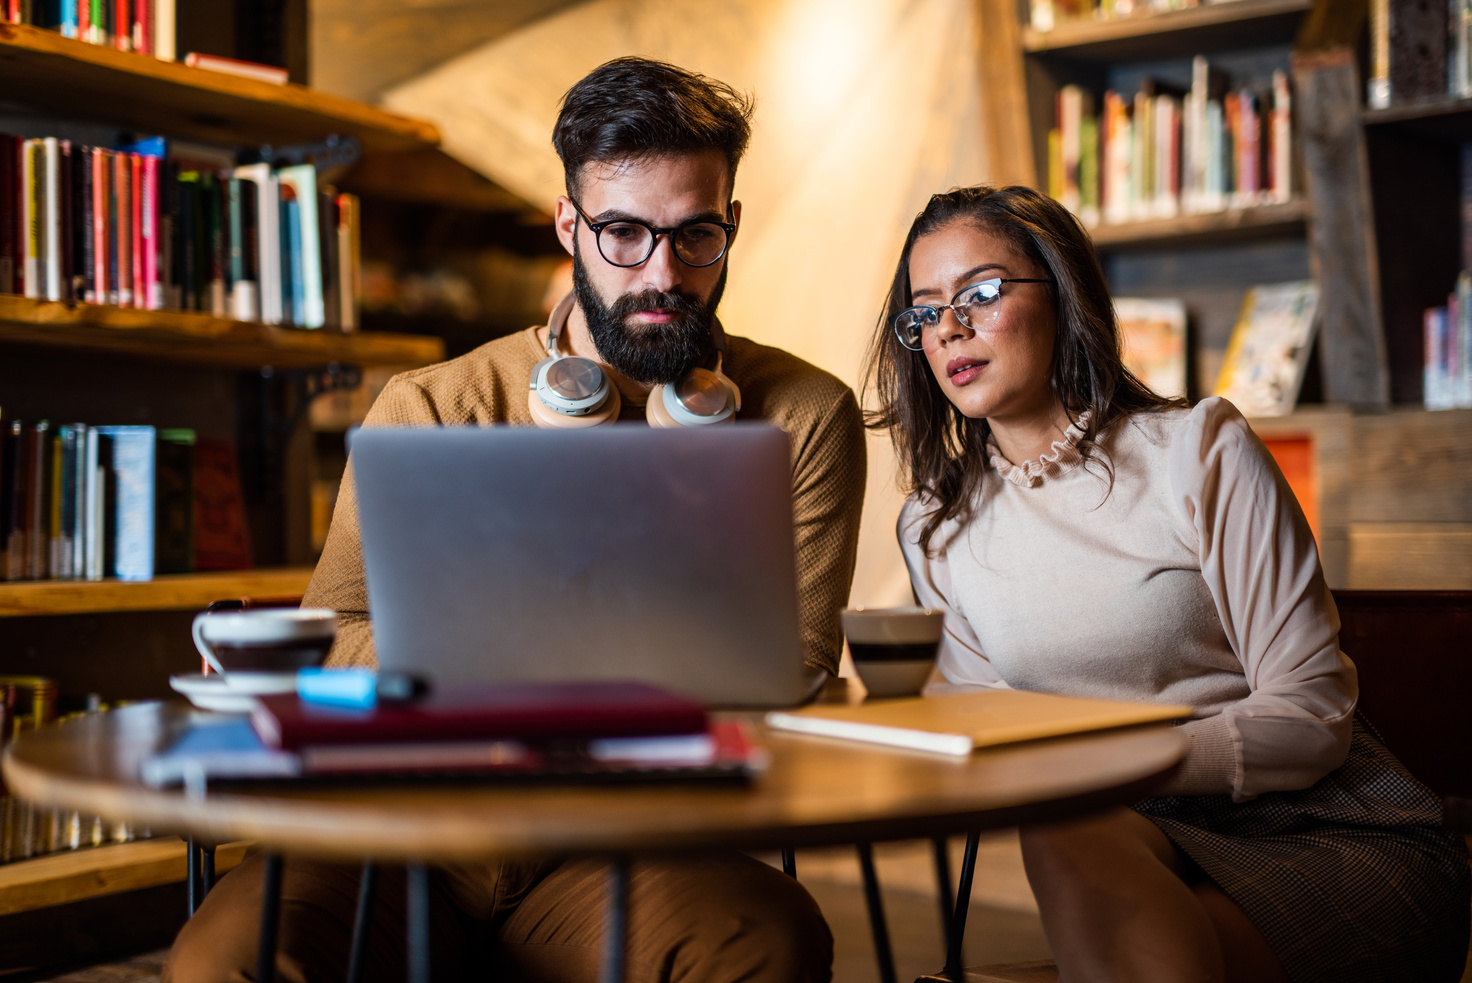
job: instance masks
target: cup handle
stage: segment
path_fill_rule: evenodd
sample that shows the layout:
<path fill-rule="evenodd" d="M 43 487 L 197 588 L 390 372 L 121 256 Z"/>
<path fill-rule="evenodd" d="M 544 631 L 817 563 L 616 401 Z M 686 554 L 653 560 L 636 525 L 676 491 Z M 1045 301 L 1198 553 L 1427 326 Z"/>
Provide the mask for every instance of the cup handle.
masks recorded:
<path fill-rule="evenodd" d="M 207 612 L 196 616 L 192 624 L 192 636 L 198 651 L 214 672 L 225 675 L 225 671 L 217 661 L 213 653 L 205 641 L 203 635 L 203 622 L 210 616 Z"/>

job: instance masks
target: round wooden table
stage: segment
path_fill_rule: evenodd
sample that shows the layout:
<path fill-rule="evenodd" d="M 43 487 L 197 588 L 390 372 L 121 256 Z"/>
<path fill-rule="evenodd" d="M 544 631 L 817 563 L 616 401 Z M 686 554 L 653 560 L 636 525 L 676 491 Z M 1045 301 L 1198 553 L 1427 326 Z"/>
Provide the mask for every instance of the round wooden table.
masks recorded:
<path fill-rule="evenodd" d="M 545 785 L 525 784 L 298 785 L 290 782 L 192 795 L 145 787 L 138 778 L 141 760 L 170 744 L 196 713 L 183 703 L 154 703 L 87 716 L 30 733 L 11 746 L 4 760 L 4 778 L 13 793 L 38 804 L 77 810 L 213 842 L 256 839 L 274 854 L 405 863 L 422 874 L 425 865 L 524 856 L 596 854 L 625 859 L 629 854 L 717 848 L 762 849 L 946 836 L 1069 816 L 1137 799 L 1176 769 L 1187 741 L 1169 725 L 1148 726 L 984 749 L 961 759 L 768 730 L 754 723 L 758 739 L 770 752 L 770 767 L 750 785 L 692 784 Z M 622 919 L 620 875 L 615 874 L 611 920 Z"/>

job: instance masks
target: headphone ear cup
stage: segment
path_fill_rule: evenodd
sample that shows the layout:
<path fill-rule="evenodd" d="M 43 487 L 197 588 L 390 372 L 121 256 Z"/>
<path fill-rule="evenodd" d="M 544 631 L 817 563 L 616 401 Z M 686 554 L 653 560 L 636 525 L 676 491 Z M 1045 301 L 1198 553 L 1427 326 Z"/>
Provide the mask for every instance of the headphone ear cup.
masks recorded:
<path fill-rule="evenodd" d="M 547 429 L 583 429 L 614 422 L 618 419 L 621 409 L 621 398 L 617 387 L 611 387 L 609 396 L 604 405 L 594 412 L 581 416 L 577 416 L 561 413 L 543 403 L 535 391 L 528 391 L 528 408 L 536 427 Z"/>
<path fill-rule="evenodd" d="M 664 404 L 664 396 L 665 384 L 656 384 L 650 392 L 646 404 L 646 421 L 652 428 L 663 429 L 676 429 L 681 428 L 682 424 L 675 420 Z"/>

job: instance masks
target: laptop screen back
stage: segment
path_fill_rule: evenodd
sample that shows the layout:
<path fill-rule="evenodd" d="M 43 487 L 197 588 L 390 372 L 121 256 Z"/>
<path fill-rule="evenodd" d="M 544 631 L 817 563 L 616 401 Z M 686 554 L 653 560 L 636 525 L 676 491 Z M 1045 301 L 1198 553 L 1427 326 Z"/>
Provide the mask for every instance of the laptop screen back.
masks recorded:
<path fill-rule="evenodd" d="M 661 685 L 711 704 L 746 706 L 792 704 L 804 696 L 795 578 L 789 441 L 775 426 L 744 425 L 660 431 L 633 425 L 568 432 L 506 427 L 367 429 L 355 435 L 352 452 L 375 642 L 380 668 L 426 674 L 437 686 L 462 681 L 638 680 Z"/>

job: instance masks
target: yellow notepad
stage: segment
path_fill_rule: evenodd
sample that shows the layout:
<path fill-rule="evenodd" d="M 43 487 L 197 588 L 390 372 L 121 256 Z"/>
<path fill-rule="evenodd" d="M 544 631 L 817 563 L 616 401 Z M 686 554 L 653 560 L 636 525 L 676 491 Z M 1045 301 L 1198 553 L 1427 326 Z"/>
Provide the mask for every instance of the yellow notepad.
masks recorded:
<path fill-rule="evenodd" d="M 811 706 L 796 711 L 767 713 L 766 722 L 771 728 L 965 757 L 976 748 L 1189 717 L 1191 709 L 1185 706 L 1147 704 L 1008 690 L 987 691 L 878 701 L 852 706 Z"/>

